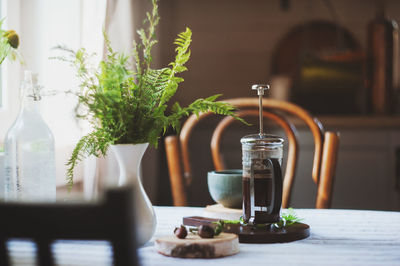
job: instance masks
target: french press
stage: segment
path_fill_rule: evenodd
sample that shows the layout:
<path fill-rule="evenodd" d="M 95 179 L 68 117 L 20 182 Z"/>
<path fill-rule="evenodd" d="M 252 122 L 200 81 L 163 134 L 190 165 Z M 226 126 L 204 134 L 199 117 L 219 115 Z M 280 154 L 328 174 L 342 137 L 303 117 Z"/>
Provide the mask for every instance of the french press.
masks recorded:
<path fill-rule="evenodd" d="M 263 130 L 263 111 L 262 98 L 264 91 L 269 89 L 269 85 L 253 85 L 251 90 L 256 90 L 259 97 L 259 118 L 260 130 L 259 134 L 248 135 L 241 138 L 242 148 L 242 156 L 243 174 L 242 178 L 243 202 L 243 218 L 244 222 L 251 225 L 256 224 L 274 223 L 280 221 L 280 213 L 282 198 L 282 173 L 281 168 L 283 153 L 283 139 L 277 136 L 265 134 Z"/>

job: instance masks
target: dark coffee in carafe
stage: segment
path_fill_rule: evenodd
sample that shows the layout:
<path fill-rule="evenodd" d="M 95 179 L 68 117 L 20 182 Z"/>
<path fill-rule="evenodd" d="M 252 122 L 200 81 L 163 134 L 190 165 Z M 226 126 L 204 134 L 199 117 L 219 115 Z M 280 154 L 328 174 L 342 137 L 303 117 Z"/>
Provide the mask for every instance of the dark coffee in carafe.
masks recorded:
<path fill-rule="evenodd" d="M 255 206 L 269 206 L 272 201 L 272 193 L 265 193 L 264 189 L 265 191 L 272 191 L 272 178 L 255 178 L 254 181 Z M 244 209 L 243 217 L 245 221 L 249 220 L 251 216 L 250 209 L 251 211 L 250 200 L 250 177 L 243 177 L 242 185 L 243 189 L 243 204 L 245 204 Z M 266 211 L 266 207 L 264 212 L 255 210 L 255 222 L 264 221 L 268 219 Z"/>
<path fill-rule="evenodd" d="M 246 223 L 252 224 L 273 223 L 279 221 L 282 195 L 282 179 L 281 168 L 283 139 L 270 135 L 258 135 L 245 136 L 241 140 L 242 144 L 243 162 L 243 177 L 242 181 L 243 187 L 243 218 Z"/>

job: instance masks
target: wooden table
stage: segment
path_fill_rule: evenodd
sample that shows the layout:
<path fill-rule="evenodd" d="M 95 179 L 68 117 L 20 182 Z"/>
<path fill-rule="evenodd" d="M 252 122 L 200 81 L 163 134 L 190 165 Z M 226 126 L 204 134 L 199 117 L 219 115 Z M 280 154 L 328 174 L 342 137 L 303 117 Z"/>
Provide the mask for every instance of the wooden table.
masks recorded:
<path fill-rule="evenodd" d="M 400 212 L 365 211 L 351 210 L 333 210 L 299 209 L 295 210 L 299 217 L 304 218 L 303 222 L 309 224 L 311 228 L 311 236 L 306 239 L 290 243 L 276 244 L 240 244 L 240 253 L 234 256 L 216 259 L 183 259 L 166 257 L 157 253 L 154 249 L 154 239 L 161 236 L 171 234 L 175 226 L 180 225 L 183 216 L 203 215 L 203 208 L 177 207 L 155 207 L 158 223 L 156 233 L 153 239 L 143 247 L 138 250 L 141 265 L 145 266 L 156 265 L 186 266 L 207 265 L 225 265 L 229 266 L 258 265 L 400 265 Z M 108 242 L 68 242 L 60 241 L 54 245 L 53 249 L 56 253 L 58 265 L 112 265 L 111 258 L 112 250 Z M 34 248 L 31 244 L 10 242 L 9 246 L 17 265 L 30 265 L 31 258 L 30 253 Z"/>

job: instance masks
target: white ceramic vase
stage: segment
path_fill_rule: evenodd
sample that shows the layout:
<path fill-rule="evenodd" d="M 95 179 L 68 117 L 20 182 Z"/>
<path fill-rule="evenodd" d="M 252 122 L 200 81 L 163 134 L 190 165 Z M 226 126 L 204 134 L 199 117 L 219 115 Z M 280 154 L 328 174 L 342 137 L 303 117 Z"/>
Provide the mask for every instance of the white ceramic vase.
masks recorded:
<path fill-rule="evenodd" d="M 151 239 L 155 232 L 156 224 L 156 216 L 152 205 L 144 189 L 139 175 L 140 171 L 140 164 L 143 156 L 148 146 L 148 143 L 144 143 L 140 144 L 124 144 L 112 145 L 110 146 L 118 162 L 120 175 L 118 182 L 118 186 L 123 186 L 128 184 L 132 184 L 134 189 L 135 205 L 136 229 L 137 227 L 136 233 L 138 244 L 142 246 Z"/>

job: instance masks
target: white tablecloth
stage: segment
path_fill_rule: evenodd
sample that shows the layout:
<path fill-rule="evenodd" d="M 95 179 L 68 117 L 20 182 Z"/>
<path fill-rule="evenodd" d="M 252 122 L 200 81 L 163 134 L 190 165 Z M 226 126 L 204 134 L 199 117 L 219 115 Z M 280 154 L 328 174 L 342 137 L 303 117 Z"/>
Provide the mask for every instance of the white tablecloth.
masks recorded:
<path fill-rule="evenodd" d="M 183 259 L 166 257 L 154 252 L 154 240 L 138 250 L 142 265 L 146 266 L 155 265 L 187 266 L 206 265 L 247 266 L 260 265 L 400 265 L 400 212 L 363 211 L 351 210 L 333 210 L 295 209 L 297 215 L 305 220 L 301 221 L 310 225 L 311 234 L 309 238 L 289 243 L 271 244 L 240 244 L 240 252 L 236 255 L 228 257 L 215 259 Z M 173 228 L 181 223 L 184 216 L 203 215 L 203 208 L 171 207 L 156 207 L 158 222 L 155 238 L 165 235 L 172 234 Z"/>
<path fill-rule="evenodd" d="M 310 225 L 311 234 L 309 238 L 289 243 L 271 244 L 240 244 L 240 252 L 233 256 L 215 259 L 183 259 L 166 257 L 157 253 L 154 249 L 154 239 L 161 236 L 172 234 L 174 227 L 182 224 L 182 217 L 187 216 L 203 215 L 203 208 L 175 207 L 155 207 L 158 223 L 155 235 L 152 240 L 143 247 L 138 249 L 140 264 L 144 266 L 159 265 L 183 266 L 210 265 L 243 266 L 268 265 L 400 265 L 400 212 L 363 211 L 351 210 L 329 210 L 299 209 L 295 210 L 299 217 L 303 218 L 303 222 Z M 57 260 L 57 265 L 91 265 L 96 266 L 112 264 L 112 249 L 109 243 L 104 241 L 91 242 L 77 241 L 60 241 L 53 246 Z M 11 251 L 13 260 L 18 265 L 33 265 L 34 245 L 24 242 L 10 242 L 8 246 Z"/>

